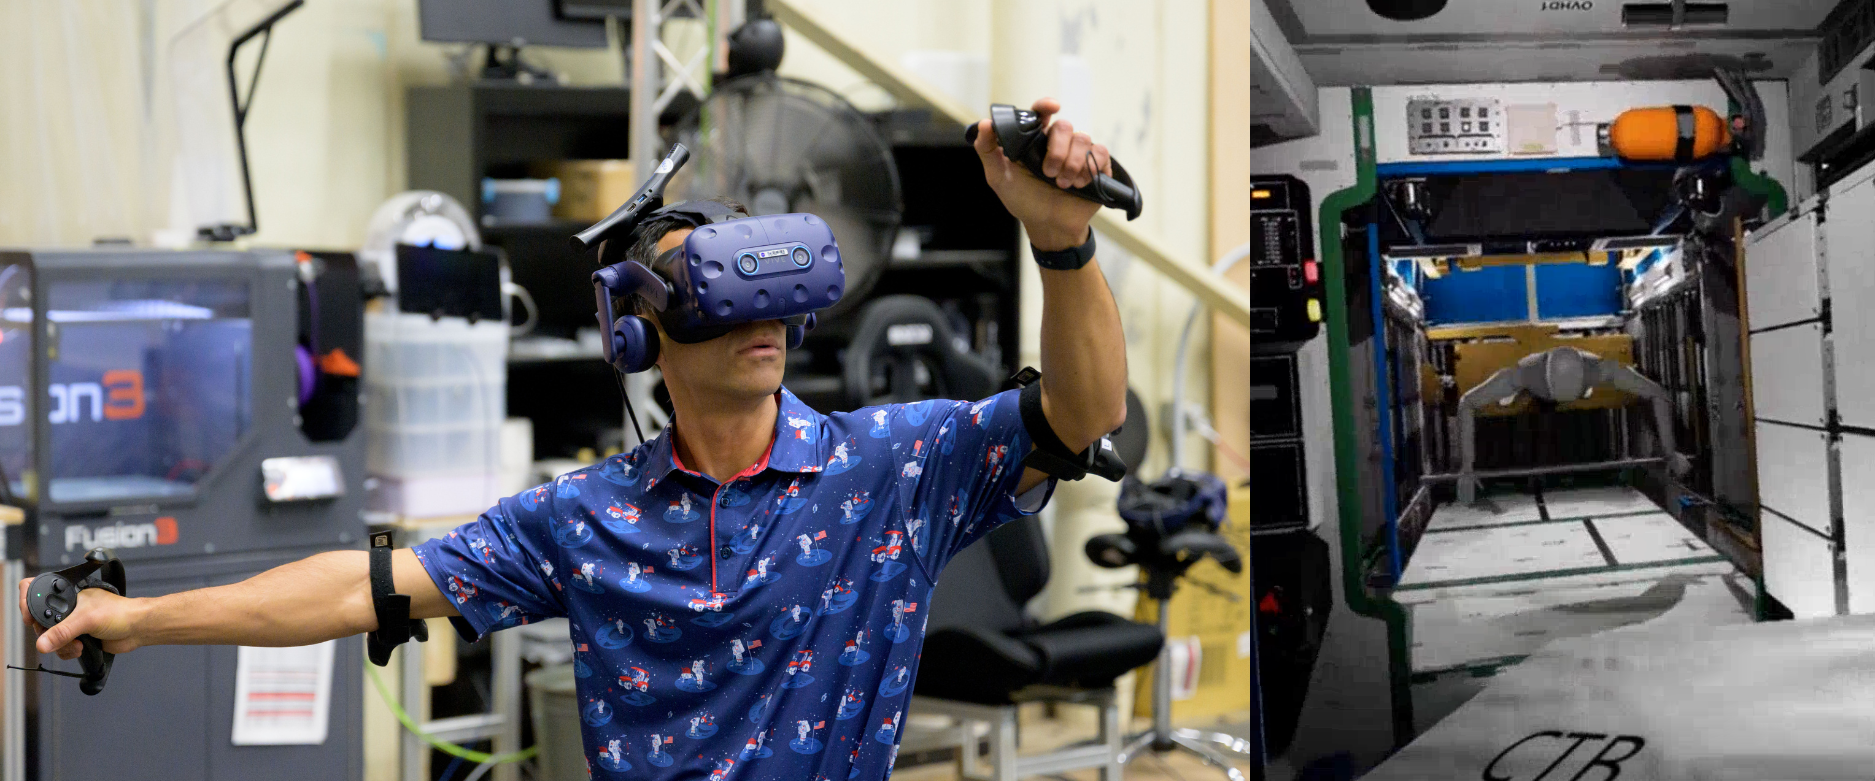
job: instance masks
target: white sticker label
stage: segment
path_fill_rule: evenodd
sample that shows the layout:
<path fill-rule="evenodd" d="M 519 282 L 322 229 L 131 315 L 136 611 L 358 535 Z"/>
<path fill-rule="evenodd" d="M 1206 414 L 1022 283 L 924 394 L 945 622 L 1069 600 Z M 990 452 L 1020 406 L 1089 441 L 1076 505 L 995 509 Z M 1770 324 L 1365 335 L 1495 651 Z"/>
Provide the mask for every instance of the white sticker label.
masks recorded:
<path fill-rule="evenodd" d="M 311 646 L 279 648 L 239 647 L 237 654 L 235 708 L 231 742 L 235 745 L 316 745 L 324 743 L 328 733 L 335 640 Z"/>
<path fill-rule="evenodd" d="M 929 324 L 921 323 L 913 323 L 889 326 L 886 337 L 889 345 L 894 346 L 917 345 L 930 344 L 934 339 L 934 330 Z"/>

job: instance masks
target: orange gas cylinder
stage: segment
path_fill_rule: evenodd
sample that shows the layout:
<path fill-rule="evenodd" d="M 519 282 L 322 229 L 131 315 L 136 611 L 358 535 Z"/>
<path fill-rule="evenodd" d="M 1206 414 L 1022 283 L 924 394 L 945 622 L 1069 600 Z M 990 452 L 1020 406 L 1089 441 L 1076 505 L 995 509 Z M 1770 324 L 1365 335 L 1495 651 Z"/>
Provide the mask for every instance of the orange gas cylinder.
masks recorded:
<path fill-rule="evenodd" d="M 1726 120 L 1714 111 L 1702 106 L 1670 106 L 1632 109 L 1621 113 L 1606 129 L 1608 144 L 1619 157 L 1630 160 L 1688 162 L 1724 152 L 1731 144 L 1731 135 Z"/>

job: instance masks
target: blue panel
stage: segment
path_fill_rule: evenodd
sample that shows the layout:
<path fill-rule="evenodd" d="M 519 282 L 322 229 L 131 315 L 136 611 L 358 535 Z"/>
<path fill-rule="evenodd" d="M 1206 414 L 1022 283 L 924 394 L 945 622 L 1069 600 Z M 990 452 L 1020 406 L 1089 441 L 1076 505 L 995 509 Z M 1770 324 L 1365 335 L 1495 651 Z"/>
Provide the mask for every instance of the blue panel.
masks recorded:
<path fill-rule="evenodd" d="M 1510 266 L 1490 266 L 1471 271 L 1453 269 L 1440 278 L 1423 279 L 1421 292 L 1427 322 L 1434 325 L 1486 322 L 1523 321 L 1529 317 L 1525 272 L 1525 265 Z"/>
<path fill-rule="evenodd" d="M 1417 261 L 1412 259 L 1396 259 L 1391 261 L 1393 271 L 1409 289 L 1417 291 L 1420 287 L 1419 276 L 1419 266 Z"/>
<path fill-rule="evenodd" d="M 1539 319 L 1575 318 L 1616 314 L 1622 309 L 1622 281 L 1619 267 L 1613 263 L 1596 266 L 1578 263 L 1537 265 L 1537 305 Z"/>

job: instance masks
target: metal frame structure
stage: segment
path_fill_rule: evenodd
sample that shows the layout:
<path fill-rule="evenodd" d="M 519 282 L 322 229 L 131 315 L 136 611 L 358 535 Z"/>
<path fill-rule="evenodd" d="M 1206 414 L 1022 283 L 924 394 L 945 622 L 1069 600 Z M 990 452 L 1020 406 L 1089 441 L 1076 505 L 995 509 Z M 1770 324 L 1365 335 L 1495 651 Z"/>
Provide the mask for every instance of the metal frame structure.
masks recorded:
<path fill-rule="evenodd" d="M 4 684 L 4 694 L 0 701 L 0 724 L 4 724 L 4 740 L 0 744 L 0 781 L 26 781 L 25 685 L 22 676 L 14 676 Z M 21 558 L 23 551 L 13 549 L 15 541 L 25 539 L 16 530 L 24 520 L 23 512 L 17 520 L 8 519 L 7 531 L 0 543 L 4 548 L 4 564 L 0 566 L 0 576 L 8 583 L 16 583 L 23 579 L 26 568 Z M 0 643 L 4 643 L 4 663 L 10 667 L 24 667 L 28 640 L 22 621 L 3 620 L 4 628 L 0 630 Z"/>
<path fill-rule="evenodd" d="M 1014 695 L 1019 702 L 1042 702 L 1089 705 L 1100 709 L 1099 735 L 1094 741 L 1076 744 L 1038 755 L 1018 756 L 1018 704 L 995 706 L 919 696 L 913 696 L 908 704 L 908 711 L 944 715 L 958 723 L 946 733 L 945 743 L 958 746 L 962 777 L 974 781 L 1012 781 L 1025 776 L 1057 774 L 1080 769 L 1099 768 L 1101 781 L 1121 781 L 1124 765 L 1122 740 L 1123 722 L 1113 689 L 1079 690 L 1036 687 Z M 990 765 L 987 769 L 979 764 L 976 724 L 989 724 Z"/>
<path fill-rule="evenodd" d="M 629 121 L 629 154 L 634 161 L 653 161 L 663 157 L 663 145 L 658 133 L 658 117 L 682 88 L 688 88 L 700 99 L 707 96 L 710 90 L 708 67 L 713 58 L 720 29 L 704 7 L 706 0 L 634 0 L 631 26 L 630 63 L 631 111 Z M 687 10 L 696 17 L 709 20 L 713 28 L 711 44 L 684 62 L 662 42 L 663 24 L 679 10 Z M 701 64 L 705 66 L 705 75 L 700 83 L 691 73 Z"/>
<path fill-rule="evenodd" d="M 659 133 L 658 118 L 682 89 L 689 88 L 700 100 L 710 94 L 710 69 L 725 49 L 724 35 L 740 21 L 741 2 L 718 3 L 713 0 L 634 0 L 630 26 L 629 73 L 628 155 L 632 161 L 654 161 L 663 158 L 666 148 Z M 625 403 L 621 410 L 621 424 L 632 418 L 630 410 L 643 410 L 653 424 L 648 434 L 636 426 L 623 428 L 624 446 L 627 450 L 655 437 L 666 421 L 653 399 L 653 390 L 659 380 L 653 372 L 625 375 L 624 382 Z M 709 45 L 683 62 L 662 42 L 663 25 L 679 10 L 686 10 L 696 17 L 709 20 L 712 30 Z M 701 64 L 706 72 L 700 82 L 691 73 Z M 640 178 L 649 174 L 649 170 L 639 170 Z M 666 68 L 675 75 L 667 79 Z"/>

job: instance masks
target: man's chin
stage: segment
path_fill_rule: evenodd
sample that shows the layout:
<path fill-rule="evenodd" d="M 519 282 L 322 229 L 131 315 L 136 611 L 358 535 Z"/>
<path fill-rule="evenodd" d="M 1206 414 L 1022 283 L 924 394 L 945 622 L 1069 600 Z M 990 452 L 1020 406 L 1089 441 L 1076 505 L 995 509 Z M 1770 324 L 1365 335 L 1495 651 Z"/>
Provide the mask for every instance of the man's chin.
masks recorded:
<path fill-rule="evenodd" d="M 764 371 L 745 374 L 735 379 L 732 384 L 737 394 L 755 397 L 771 395 L 778 391 L 782 384 L 783 373 L 779 371 L 768 372 Z"/>

